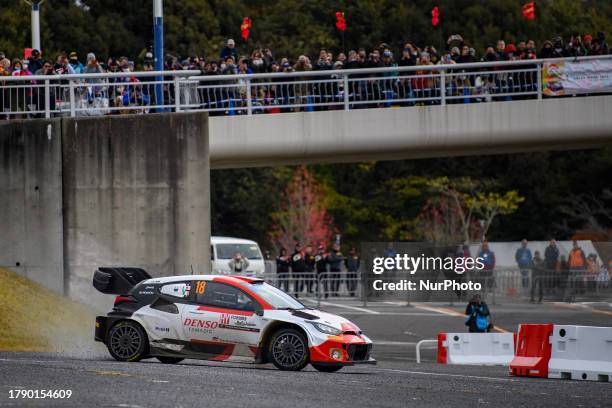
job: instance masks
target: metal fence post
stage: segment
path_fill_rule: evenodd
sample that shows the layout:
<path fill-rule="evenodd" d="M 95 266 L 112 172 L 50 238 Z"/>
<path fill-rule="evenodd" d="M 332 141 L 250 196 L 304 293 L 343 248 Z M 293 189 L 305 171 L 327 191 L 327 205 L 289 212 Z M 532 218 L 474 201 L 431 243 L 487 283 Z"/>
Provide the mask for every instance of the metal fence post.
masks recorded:
<path fill-rule="evenodd" d="M 69 92 L 70 112 L 70 117 L 75 117 L 76 115 L 76 106 L 75 93 L 74 82 L 73 80 L 69 80 Z"/>
<path fill-rule="evenodd" d="M 442 106 L 446 105 L 446 81 L 445 70 L 443 67 L 440 72 L 440 96 L 441 104 Z"/>
<path fill-rule="evenodd" d="M 348 74 L 343 74 L 343 78 L 344 96 L 344 110 L 347 111 L 349 110 L 349 96 L 350 98 L 349 91 L 349 87 Z"/>
<path fill-rule="evenodd" d="M 45 80 L 44 87 L 45 91 L 44 93 L 45 101 L 44 99 L 45 113 L 45 118 L 49 119 L 51 117 L 50 106 L 51 106 L 50 99 L 51 95 L 50 94 L 50 84 L 49 80 Z"/>
<path fill-rule="evenodd" d="M 251 82 L 250 78 L 246 78 L 246 88 L 247 96 L 246 94 L 247 102 L 247 112 L 248 116 L 252 116 L 252 106 L 251 87 Z"/>
<path fill-rule="evenodd" d="M 175 112 L 179 112 L 181 111 L 180 102 L 180 84 L 179 77 L 178 75 L 174 77 L 174 97 L 175 101 L 174 102 L 175 108 Z"/>
<path fill-rule="evenodd" d="M 542 71 L 543 67 L 542 63 L 538 63 L 537 68 L 537 99 L 540 100 L 542 99 Z"/>

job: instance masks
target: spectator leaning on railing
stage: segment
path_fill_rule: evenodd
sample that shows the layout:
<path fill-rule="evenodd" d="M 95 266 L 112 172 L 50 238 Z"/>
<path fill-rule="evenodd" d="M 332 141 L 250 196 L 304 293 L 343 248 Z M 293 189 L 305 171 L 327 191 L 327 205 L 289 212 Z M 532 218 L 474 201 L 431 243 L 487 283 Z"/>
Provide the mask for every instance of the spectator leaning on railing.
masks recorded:
<path fill-rule="evenodd" d="M 271 105 L 286 105 L 283 110 L 319 110 L 324 103 L 342 101 L 344 92 L 348 92 L 352 101 L 367 102 L 360 107 L 390 106 L 393 99 L 402 99 L 401 105 L 428 104 L 440 103 L 438 71 L 430 69 L 430 65 L 465 64 L 478 61 L 489 62 L 602 55 L 610 53 L 604 33 L 599 32 L 595 35 L 575 33 L 565 42 L 560 35 L 544 42 L 539 52 L 533 39 L 524 39 L 510 44 L 501 39 L 487 47 L 480 58 L 460 34 L 451 35 L 445 44 L 446 50 L 439 50 L 432 46 L 420 46 L 412 42 L 405 42 L 398 53 L 391 45 L 383 42 L 369 51 L 363 47 L 351 49 L 347 53 L 339 52 L 336 57 L 329 49 L 321 48 L 314 62 L 304 53 L 294 60 L 287 56 L 275 56 L 272 49 L 262 47 L 249 50 L 250 54 L 240 55 L 232 38 L 228 39 L 218 57 L 206 58 L 196 55 L 184 58 L 168 54 L 164 56 L 165 70 L 200 70 L 203 75 L 257 74 L 275 72 L 297 72 L 388 67 L 423 67 L 416 71 L 403 72 L 400 76 L 395 70 L 383 73 L 352 74 L 352 79 L 367 78 L 367 81 L 351 81 L 347 91 L 338 74 L 323 79 L 339 80 L 325 84 L 317 83 L 317 78 L 294 76 L 291 80 L 275 79 L 268 81 L 254 79 L 251 83 L 272 82 L 285 82 L 278 86 L 257 86 L 250 96 L 257 113 L 282 111 Z M 535 97 L 537 78 L 534 65 L 508 67 L 496 66 L 478 69 L 453 68 L 445 70 L 448 74 L 445 93 L 449 103 L 465 103 Z M 92 51 L 87 55 L 86 64 L 81 63 L 75 50 L 68 55 L 59 52 L 52 70 L 57 74 L 120 72 L 133 73 L 138 69 L 151 70 L 154 56 L 150 47 L 143 50 L 136 59 L 143 64 L 138 66 L 126 56 L 106 58 L 106 63 L 99 63 Z M 240 78 L 242 84 L 222 95 L 222 89 L 211 90 L 209 95 L 201 96 L 205 105 L 219 110 L 227 108 L 226 112 L 243 113 L 246 103 L 245 81 Z M 29 58 L 2 70 L 14 76 L 27 76 L 27 72 L 36 73 L 42 68 L 44 59 L 38 50 L 34 50 Z M 124 78 L 115 78 L 104 81 L 109 85 L 107 98 L 112 101 L 118 96 L 123 97 L 123 89 L 114 89 L 113 83 L 129 82 L 131 75 Z M 24 112 L 28 110 L 24 95 L 8 110 L 5 94 L 3 111 Z M 165 102 L 173 103 L 172 85 L 164 84 Z M 140 89 L 150 98 L 154 96 L 146 84 Z M 103 81 L 89 79 L 88 83 L 99 83 Z M 0 60 L 4 60 L 4 55 L 0 52 Z"/>

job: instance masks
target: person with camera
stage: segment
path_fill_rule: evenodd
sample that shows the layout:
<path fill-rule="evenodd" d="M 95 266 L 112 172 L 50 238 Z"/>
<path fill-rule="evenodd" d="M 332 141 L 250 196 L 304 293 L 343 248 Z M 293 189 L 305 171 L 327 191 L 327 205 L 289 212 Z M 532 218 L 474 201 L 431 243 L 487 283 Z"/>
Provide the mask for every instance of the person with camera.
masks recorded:
<path fill-rule="evenodd" d="M 45 97 L 44 88 L 36 87 L 34 89 L 34 99 L 36 102 L 38 112 L 39 111 L 43 111 L 45 108 Z M 42 62 L 41 68 L 34 72 L 34 75 L 38 76 L 41 75 L 47 75 L 51 76 L 56 74 L 53 69 L 53 63 L 47 59 Z M 53 87 L 54 81 L 50 81 L 49 94 L 50 92 L 49 102 L 51 111 L 55 110 L 56 97 L 55 86 Z M 43 117 L 45 115 L 41 113 L 37 116 Z"/>
<path fill-rule="evenodd" d="M 469 302 L 466 308 L 465 314 L 468 318 L 465 323 L 469 328 L 469 333 L 486 333 L 491 331 L 494 327 L 491 321 L 491 315 L 488 307 L 479 294 L 475 294 Z"/>
<path fill-rule="evenodd" d="M 278 287 L 286 292 L 290 291 L 289 290 L 289 270 L 291 263 L 290 259 L 285 248 L 283 246 L 280 250 L 279 254 L 276 258 L 276 269 L 279 282 Z"/>
<path fill-rule="evenodd" d="M 300 243 L 296 242 L 291 258 L 291 265 L 292 275 L 294 282 L 294 296 L 297 298 L 304 288 L 303 276 L 306 269 L 305 259 L 305 254 L 301 247 Z"/>
<path fill-rule="evenodd" d="M 233 257 L 228 264 L 230 270 L 232 274 L 240 274 L 246 271 L 249 265 L 249 262 L 247 258 L 242 256 L 241 252 L 236 252 Z"/>

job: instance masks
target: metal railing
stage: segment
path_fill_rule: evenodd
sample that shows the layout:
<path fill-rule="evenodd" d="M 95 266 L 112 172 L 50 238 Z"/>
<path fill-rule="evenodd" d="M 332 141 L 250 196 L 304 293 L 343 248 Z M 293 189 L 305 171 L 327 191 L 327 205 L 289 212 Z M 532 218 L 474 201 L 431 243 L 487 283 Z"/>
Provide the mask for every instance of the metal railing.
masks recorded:
<path fill-rule="evenodd" d="M 201 75 L 200 71 L 187 70 L 179 71 L 118 73 L 0 77 L 0 119 L 66 116 L 99 115 L 118 113 L 141 113 L 165 111 L 207 111 L 214 115 L 246 115 L 302 111 L 341 110 L 403 106 L 461 104 L 522 99 L 543 99 L 542 64 L 555 60 L 521 60 L 517 61 L 399 67 L 238 75 Z M 576 61 L 612 58 L 612 56 L 596 56 L 565 60 Z"/>

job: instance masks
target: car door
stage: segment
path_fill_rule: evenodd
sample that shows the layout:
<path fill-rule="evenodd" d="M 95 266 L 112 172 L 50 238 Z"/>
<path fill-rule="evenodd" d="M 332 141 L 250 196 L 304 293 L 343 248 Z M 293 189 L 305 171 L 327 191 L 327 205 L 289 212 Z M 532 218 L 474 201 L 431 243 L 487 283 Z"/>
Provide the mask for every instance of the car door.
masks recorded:
<path fill-rule="evenodd" d="M 262 307 L 248 294 L 236 287 L 225 283 L 209 281 L 197 281 L 192 283 L 195 290 L 195 303 L 185 307 L 182 318 L 185 338 L 192 342 L 203 344 L 217 344 L 232 345 L 224 351 L 231 348 L 231 354 L 249 356 L 255 355 L 263 324 L 263 319 L 255 312 Z"/>
<path fill-rule="evenodd" d="M 152 342 L 155 343 L 168 343 L 167 340 L 183 340 L 183 326 L 181 318 L 183 308 L 189 303 L 192 298 L 192 286 L 190 281 L 183 281 L 181 282 L 168 282 L 155 287 L 153 291 L 156 295 L 156 299 L 146 308 L 142 308 L 138 312 Z"/>

